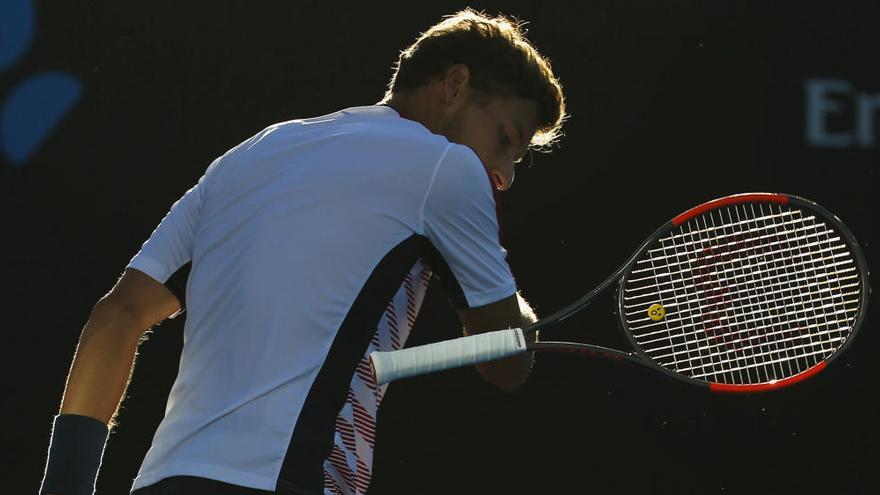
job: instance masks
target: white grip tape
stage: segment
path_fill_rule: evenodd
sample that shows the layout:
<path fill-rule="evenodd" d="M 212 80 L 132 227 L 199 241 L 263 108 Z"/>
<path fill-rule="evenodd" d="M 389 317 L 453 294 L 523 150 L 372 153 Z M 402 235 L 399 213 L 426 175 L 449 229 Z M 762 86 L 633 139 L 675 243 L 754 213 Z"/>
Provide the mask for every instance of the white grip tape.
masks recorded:
<path fill-rule="evenodd" d="M 396 351 L 375 351 L 370 354 L 378 384 L 383 384 L 402 378 L 469 365 L 511 356 L 526 351 L 525 340 L 521 328 L 514 328 L 483 333 Z"/>

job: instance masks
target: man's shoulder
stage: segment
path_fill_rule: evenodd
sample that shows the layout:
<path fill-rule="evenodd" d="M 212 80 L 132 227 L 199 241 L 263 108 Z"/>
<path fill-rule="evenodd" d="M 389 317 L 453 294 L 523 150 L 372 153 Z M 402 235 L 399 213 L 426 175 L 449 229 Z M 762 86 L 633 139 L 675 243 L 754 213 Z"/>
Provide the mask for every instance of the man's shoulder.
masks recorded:
<path fill-rule="evenodd" d="M 421 123 L 403 118 L 392 108 L 382 105 L 371 105 L 345 108 L 328 114 L 313 117 L 293 119 L 272 124 L 257 134 L 279 133 L 285 135 L 315 136 L 320 135 L 345 136 L 362 136 L 376 144 L 408 143 L 433 148 L 442 152 L 449 142 L 445 137 L 432 133 Z"/>
<path fill-rule="evenodd" d="M 448 149 L 445 150 L 443 163 L 447 167 L 451 167 L 463 171 L 484 173 L 485 169 L 480 159 L 473 149 L 467 146 L 459 144 L 446 142 L 448 143 Z"/>

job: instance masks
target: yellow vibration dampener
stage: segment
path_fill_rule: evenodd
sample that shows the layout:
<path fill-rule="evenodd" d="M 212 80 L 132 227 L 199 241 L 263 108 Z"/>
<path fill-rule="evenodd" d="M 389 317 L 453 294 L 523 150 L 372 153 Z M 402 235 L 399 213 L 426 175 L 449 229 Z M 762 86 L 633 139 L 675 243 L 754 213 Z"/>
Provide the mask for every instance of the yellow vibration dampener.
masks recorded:
<path fill-rule="evenodd" d="M 649 307 L 647 312 L 650 319 L 654 321 L 659 321 L 663 319 L 666 315 L 666 311 L 664 307 L 660 304 L 655 303 Z"/>

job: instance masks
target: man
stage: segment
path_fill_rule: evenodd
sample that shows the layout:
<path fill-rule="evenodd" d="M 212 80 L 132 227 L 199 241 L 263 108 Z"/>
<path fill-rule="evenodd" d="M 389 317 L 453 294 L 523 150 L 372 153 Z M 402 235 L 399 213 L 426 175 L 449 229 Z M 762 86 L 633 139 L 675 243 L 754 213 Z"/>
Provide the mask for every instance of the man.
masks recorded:
<path fill-rule="evenodd" d="M 181 364 L 164 416 L 132 488 L 134 494 L 364 493 L 369 485 L 376 412 L 385 389 L 376 385 L 368 359 L 369 351 L 402 348 L 432 272 L 445 286 L 467 333 L 521 326 L 535 317 L 518 293 L 500 242 L 494 191 L 511 187 L 516 162 L 531 148 L 550 144 L 557 138 L 564 115 L 563 95 L 549 65 L 522 36 L 518 24 L 466 10 L 432 27 L 401 55 L 385 99 L 377 105 L 347 109 L 324 117 L 273 124 L 216 159 L 198 182 L 171 209 L 131 262 L 114 288 L 96 304 L 82 334 L 54 428 L 42 493 L 61 495 L 92 493 L 106 438 L 131 375 L 136 350 L 147 329 L 187 308 Z M 526 355 L 478 366 L 481 376 L 502 390 L 515 390 L 528 375 L 533 357 Z"/>

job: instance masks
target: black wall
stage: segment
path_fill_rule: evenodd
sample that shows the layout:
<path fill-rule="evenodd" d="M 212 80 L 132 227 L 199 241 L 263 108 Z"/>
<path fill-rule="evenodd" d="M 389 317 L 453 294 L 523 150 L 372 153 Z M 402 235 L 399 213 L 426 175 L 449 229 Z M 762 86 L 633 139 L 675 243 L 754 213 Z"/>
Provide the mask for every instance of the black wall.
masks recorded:
<path fill-rule="evenodd" d="M 170 206 L 198 178 L 213 158 L 270 123 L 380 100 L 397 52 L 443 15 L 467 6 L 460 2 L 397 3 L 288 1 L 246 2 L 34 2 L 5 0 L 0 7 L 0 178 L 3 203 L 4 320 L 3 493 L 35 493 L 44 465 L 49 431 L 80 330 L 93 303 L 107 290 Z M 576 2 L 476 2 L 472 6 L 529 20 L 529 37 L 551 60 L 566 89 L 571 116 L 562 148 L 549 155 L 537 154 L 503 198 L 505 239 L 520 286 L 541 314 L 558 309 L 604 279 L 652 230 L 688 207 L 729 193 L 776 190 L 810 198 L 838 214 L 864 246 L 871 267 L 877 257 L 877 167 L 880 156 L 880 8 L 876 2 L 614 1 Z M 854 347 L 813 380 L 776 393 L 733 397 L 711 395 L 642 370 L 568 356 L 541 360 L 525 390 L 509 396 L 492 391 L 468 368 L 401 382 L 391 387 L 380 420 L 372 493 L 875 493 L 874 464 L 878 441 L 876 318 L 869 318 Z M 98 494 L 126 493 L 152 438 L 177 368 L 183 321 L 162 324 L 143 348 L 116 431 L 110 438 L 98 484 Z M 431 290 L 411 342 L 420 343 L 457 335 L 457 322 L 441 292 Z M 561 329 L 562 336 L 601 335 L 616 328 L 609 304 L 602 300 Z"/>

